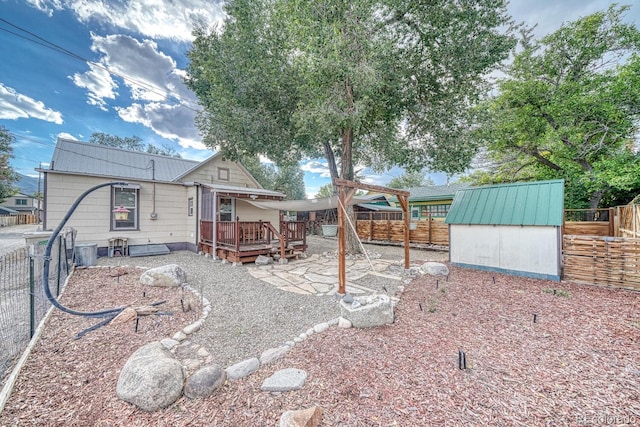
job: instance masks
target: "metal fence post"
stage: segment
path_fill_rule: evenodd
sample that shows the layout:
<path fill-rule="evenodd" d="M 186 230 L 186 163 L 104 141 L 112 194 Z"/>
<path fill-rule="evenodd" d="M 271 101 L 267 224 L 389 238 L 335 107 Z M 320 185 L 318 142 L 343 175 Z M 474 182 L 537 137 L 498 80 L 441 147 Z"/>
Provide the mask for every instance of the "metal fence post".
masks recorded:
<path fill-rule="evenodd" d="M 57 273 L 57 279 L 56 296 L 57 298 L 60 294 L 60 290 L 61 268 L 61 258 L 62 240 L 63 236 L 59 234 L 58 239 L 58 252 Z"/>
<path fill-rule="evenodd" d="M 29 287 L 30 291 L 29 293 L 30 317 L 30 338 L 34 337 L 35 329 L 35 292 L 34 261 L 35 255 L 30 255 L 29 260 Z"/>

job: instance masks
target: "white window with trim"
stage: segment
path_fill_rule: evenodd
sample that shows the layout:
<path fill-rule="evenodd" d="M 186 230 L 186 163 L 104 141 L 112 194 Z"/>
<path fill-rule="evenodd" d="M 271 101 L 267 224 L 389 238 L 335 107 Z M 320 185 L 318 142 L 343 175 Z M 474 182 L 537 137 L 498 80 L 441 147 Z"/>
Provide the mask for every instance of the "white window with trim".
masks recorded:
<path fill-rule="evenodd" d="M 418 206 L 412 206 L 411 209 L 411 220 L 419 220 L 420 218 L 420 207 Z"/>
<path fill-rule="evenodd" d="M 139 186 L 127 186 L 125 187 L 112 187 L 112 199 L 111 222 L 111 230 L 138 230 L 138 210 Z"/>

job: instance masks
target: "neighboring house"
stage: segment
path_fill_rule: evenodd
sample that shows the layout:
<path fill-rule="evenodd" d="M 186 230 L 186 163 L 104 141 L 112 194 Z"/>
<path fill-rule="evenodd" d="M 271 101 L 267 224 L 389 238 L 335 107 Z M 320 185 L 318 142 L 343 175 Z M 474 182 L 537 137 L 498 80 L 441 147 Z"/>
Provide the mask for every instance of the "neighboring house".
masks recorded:
<path fill-rule="evenodd" d="M 561 274 L 562 250 L 562 234 L 564 199 L 564 180 L 559 180 L 507 184 L 469 188 L 458 191 L 446 219 L 450 229 L 449 246 L 450 262 L 454 265 L 504 273 L 559 281 Z"/>
<path fill-rule="evenodd" d="M 44 175 L 44 210 L 43 229 L 54 230 L 77 199 L 86 190 L 101 183 L 123 182 L 127 184 L 101 188 L 89 194 L 79 205 L 66 225 L 77 230 L 77 241 L 83 243 L 97 243 L 99 256 L 112 255 L 112 243 L 128 246 L 120 249 L 132 256 L 139 254 L 152 254 L 157 249 L 202 251 L 235 261 L 251 261 L 261 254 L 267 254 L 273 246 L 271 240 L 279 238 L 277 232 L 280 225 L 280 212 L 275 209 L 260 209 L 253 205 L 252 201 L 283 200 L 284 194 L 263 189 L 241 164 L 223 159 L 222 154 L 216 154 L 201 162 L 122 149 L 59 138 L 49 168 L 40 170 Z M 250 253 L 242 251 L 252 245 Z"/>
<path fill-rule="evenodd" d="M 37 198 L 28 195 L 23 193 L 18 193 L 5 200 L 4 202 L 0 203 L 0 207 L 7 208 L 11 211 L 15 211 L 15 214 L 11 213 L 11 215 L 25 214 L 34 215 L 38 214 L 38 206 L 39 202 Z M 0 215 L 4 215 L 1 212 Z"/>
<path fill-rule="evenodd" d="M 405 188 L 404 190 L 410 192 L 409 203 L 410 220 L 417 220 L 431 218 L 442 218 L 446 217 L 457 191 L 463 189 L 469 188 L 471 184 L 465 183 L 456 183 L 452 184 Z M 397 197 L 389 197 L 389 201 L 393 203 L 396 207 L 400 207 Z"/>

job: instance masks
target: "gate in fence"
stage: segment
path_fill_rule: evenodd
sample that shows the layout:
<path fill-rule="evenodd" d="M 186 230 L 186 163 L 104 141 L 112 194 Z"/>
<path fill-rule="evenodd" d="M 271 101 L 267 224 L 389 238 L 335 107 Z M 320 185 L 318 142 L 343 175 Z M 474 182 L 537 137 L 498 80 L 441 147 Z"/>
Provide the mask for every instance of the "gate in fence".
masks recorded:
<path fill-rule="evenodd" d="M 42 282 L 43 278 L 44 254 L 48 240 L 43 240 L 28 246 L 21 248 L 0 257 L 0 333 L 3 338 L 0 342 L 0 389 L 4 384 L 7 376 L 19 356 L 26 348 L 38 325 L 51 305 L 45 294 Z M 60 293 L 74 261 L 74 243 L 76 231 L 72 229 L 64 230 L 58 235 L 52 248 L 50 265 L 49 286 L 53 295 L 57 297 Z"/>

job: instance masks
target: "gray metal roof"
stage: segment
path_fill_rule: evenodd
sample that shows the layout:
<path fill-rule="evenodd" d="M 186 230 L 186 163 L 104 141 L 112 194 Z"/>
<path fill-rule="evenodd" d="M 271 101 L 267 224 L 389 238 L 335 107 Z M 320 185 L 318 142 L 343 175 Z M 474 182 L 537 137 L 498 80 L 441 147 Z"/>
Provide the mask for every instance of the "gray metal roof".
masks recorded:
<path fill-rule="evenodd" d="M 564 196 L 564 180 L 550 180 L 546 181 L 515 183 L 478 187 L 474 187 L 458 191 L 453 202 L 445 221 L 448 224 L 472 224 L 561 226 L 563 222 Z"/>
<path fill-rule="evenodd" d="M 126 150 L 102 145 L 59 138 L 55 148 L 49 170 L 68 173 L 142 180 L 153 180 L 171 182 L 198 166 L 201 162 L 166 156 Z"/>
<path fill-rule="evenodd" d="M 424 201 L 452 200 L 458 190 L 469 188 L 471 184 L 465 183 L 451 183 L 453 184 L 438 185 L 417 187 L 403 188 L 403 190 L 410 192 L 409 201 L 410 203 Z M 397 202 L 397 197 L 393 196 L 388 199 Z"/>

